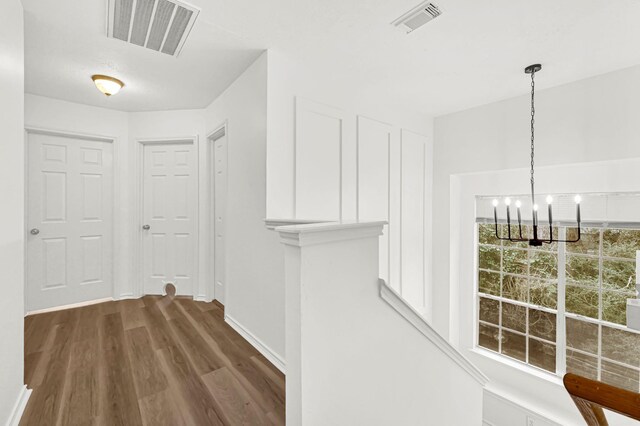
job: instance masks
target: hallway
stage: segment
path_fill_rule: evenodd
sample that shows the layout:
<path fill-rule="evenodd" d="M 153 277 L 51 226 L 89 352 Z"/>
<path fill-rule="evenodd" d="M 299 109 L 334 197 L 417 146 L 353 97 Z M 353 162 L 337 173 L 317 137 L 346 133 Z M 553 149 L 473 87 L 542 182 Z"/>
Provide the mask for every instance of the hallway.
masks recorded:
<path fill-rule="evenodd" d="M 284 375 L 274 367 L 246 341 L 224 322 L 224 308 L 218 303 L 195 302 L 189 298 L 146 296 L 140 299 L 115 301 L 78 308 L 29 316 L 25 320 L 25 381 L 32 394 L 20 425 L 51 425 L 90 424 L 113 425 L 189 425 L 284 424 Z"/>

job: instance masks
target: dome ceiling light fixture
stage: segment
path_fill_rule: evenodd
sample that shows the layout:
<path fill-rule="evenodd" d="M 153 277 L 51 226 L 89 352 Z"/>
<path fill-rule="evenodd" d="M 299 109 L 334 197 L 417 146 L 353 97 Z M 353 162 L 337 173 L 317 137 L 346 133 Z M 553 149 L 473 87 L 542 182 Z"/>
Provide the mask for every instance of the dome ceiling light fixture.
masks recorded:
<path fill-rule="evenodd" d="M 124 83 L 120 80 L 109 76 L 96 74 L 91 77 L 98 90 L 108 97 L 116 94 L 124 87 Z"/>
<path fill-rule="evenodd" d="M 553 229 L 553 224 L 552 205 L 553 199 L 550 195 L 545 198 L 548 206 L 548 215 L 549 237 L 547 240 L 539 237 L 538 216 L 538 204 L 536 204 L 536 198 L 534 186 L 534 148 L 535 134 L 534 130 L 535 118 L 535 73 L 542 69 L 541 64 L 534 64 L 525 68 L 525 73 L 531 75 L 531 157 L 530 180 L 531 194 L 532 216 L 532 233 L 528 236 L 522 234 L 521 206 L 521 200 L 516 200 L 517 217 L 518 223 L 517 236 L 512 236 L 511 229 L 511 214 L 510 210 L 511 200 L 508 196 L 504 201 L 506 207 L 507 227 L 507 237 L 500 237 L 498 229 L 498 216 L 497 207 L 500 202 L 496 199 L 493 200 L 495 229 L 496 238 L 500 240 L 505 240 L 513 242 L 528 242 L 529 246 L 537 247 L 555 242 L 574 243 L 579 242 L 581 235 L 581 220 L 580 205 L 581 199 L 580 195 L 575 195 L 576 211 L 577 233 L 576 238 L 571 240 L 561 240 L 554 238 Z"/>

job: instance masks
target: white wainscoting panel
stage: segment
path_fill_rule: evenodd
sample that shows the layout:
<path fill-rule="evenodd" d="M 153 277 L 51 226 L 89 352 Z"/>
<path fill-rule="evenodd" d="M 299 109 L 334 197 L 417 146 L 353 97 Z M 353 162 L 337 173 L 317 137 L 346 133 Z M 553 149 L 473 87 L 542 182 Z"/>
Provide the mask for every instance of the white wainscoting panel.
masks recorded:
<path fill-rule="evenodd" d="M 295 177 L 295 213 L 297 218 L 311 218 L 323 220 L 342 220 L 342 186 L 343 182 L 342 163 L 343 150 L 345 145 L 345 136 L 346 116 L 343 111 L 304 99 L 297 98 L 296 102 Z"/>
<path fill-rule="evenodd" d="M 358 221 L 386 221 L 390 223 L 384 227 L 383 234 L 380 238 L 380 277 L 386 282 L 394 284 L 396 289 L 399 284 L 399 269 L 400 265 L 399 256 L 399 215 L 394 211 L 399 209 L 399 186 L 393 184 L 399 180 L 394 178 L 399 171 L 399 166 L 395 152 L 398 147 L 393 127 L 388 124 L 364 117 L 358 115 L 357 128 L 357 215 Z"/>
<path fill-rule="evenodd" d="M 418 310 L 425 310 L 425 219 L 426 147 L 427 141 L 426 137 L 402 129 L 401 136 L 401 252 L 401 295 Z"/>
<path fill-rule="evenodd" d="M 426 304 L 427 232 L 428 189 L 430 176 L 428 142 L 426 137 L 384 122 L 350 113 L 302 98 L 296 98 L 295 183 L 295 218 L 299 220 L 328 221 L 388 221 L 380 241 L 380 277 L 419 311 L 424 312 Z"/>

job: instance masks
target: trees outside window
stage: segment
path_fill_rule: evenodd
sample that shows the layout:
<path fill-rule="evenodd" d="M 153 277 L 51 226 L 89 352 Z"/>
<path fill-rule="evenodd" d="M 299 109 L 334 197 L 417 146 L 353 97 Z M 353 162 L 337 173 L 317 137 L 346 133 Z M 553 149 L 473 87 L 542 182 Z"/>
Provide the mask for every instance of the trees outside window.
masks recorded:
<path fill-rule="evenodd" d="M 572 244 L 556 243 L 539 247 L 530 247 L 525 243 L 514 243 L 496 239 L 494 224 L 478 224 L 477 290 L 478 316 L 477 344 L 481 347 L 557 375 L 572 372 L 636 392 L 640 391 L 640 332 L 626 328 L 626 299 L 635 297 L 635 267 L 636 251 L 640 249 L 640 223 L 637 229 L 625 228 L 595 227 L 582 230 L 581 242 Z M 554 235 L 572 239 L 575 235 L 576 229 L 560 227 L 554 230 Z M 506 234 L 506 225 L 501 225 L 498 232 Z"/>

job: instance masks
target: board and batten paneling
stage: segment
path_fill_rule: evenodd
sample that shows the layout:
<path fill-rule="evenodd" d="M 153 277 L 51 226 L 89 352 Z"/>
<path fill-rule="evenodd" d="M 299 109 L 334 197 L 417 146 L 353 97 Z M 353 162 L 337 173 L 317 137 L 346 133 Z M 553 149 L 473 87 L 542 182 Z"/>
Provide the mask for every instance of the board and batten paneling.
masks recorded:
<path fill-rule="evenodd" d="M 390 223 L 384 227 L 383 234 L 380 238 L 380 277 L 399 291 L 399 235 L 398 231 L 399 207 L 399 148 L 396 139 L 396 133 L 391 125 L 367 118 L 358 115 L 357 124 L 357 217 L 359 221 L 374 221 L 383 220 Z"/>
<path fill-rule="evenodd" d="M 425 307 L 426 249 L 426 221 L 428 161 L 428 139 L 423 136 L 374 119 L 347 113 L 342 110 L 296 97 L 295 184 L 296 219 L 337 221 L 341 220 L 374 221 L 383 220 L 388 222 L 380 239 L 380 277 L 417 309 L 423 311 Z"/>
<path fill-rule="evenodd" d="M 324 220 L 342 220 L 343 151 L 345 143 L 345 126 L 346 116 L 344 111 L 297 97 L 296 102 L 295 174 L 295 214 L 297 218 L 302 218 Z"/>
<path fill-rule="evenodd" d="M 407 301 L 419 310 L 424 309 L 425 305 L 425 238 L 426 234 L 425 219 L 427 163 L 426 155 L 427 137 L 402 129 L 401 134 L 401 206 L 400 224 L 401 228 L 401 294 Z"/>

